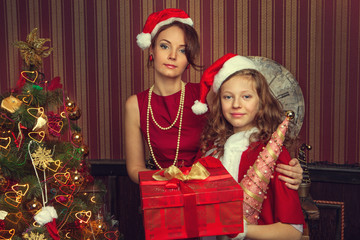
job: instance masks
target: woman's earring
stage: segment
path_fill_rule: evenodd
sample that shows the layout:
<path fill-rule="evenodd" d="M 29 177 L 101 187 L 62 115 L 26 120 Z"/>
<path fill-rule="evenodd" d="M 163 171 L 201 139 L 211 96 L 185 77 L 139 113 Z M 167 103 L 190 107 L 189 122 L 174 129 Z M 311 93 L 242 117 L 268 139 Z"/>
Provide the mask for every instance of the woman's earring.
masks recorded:
<path fill-rule="evenodd" d="M 153 55 L 151 53 L 149 56 L 149 61 L 152 62 L 153 60 Z"/>
<path fill-rule="evenodd" d="M 188 64 L 186 68 L 187 69 L 191 68 L 190 67 L 190 64 Z"/>

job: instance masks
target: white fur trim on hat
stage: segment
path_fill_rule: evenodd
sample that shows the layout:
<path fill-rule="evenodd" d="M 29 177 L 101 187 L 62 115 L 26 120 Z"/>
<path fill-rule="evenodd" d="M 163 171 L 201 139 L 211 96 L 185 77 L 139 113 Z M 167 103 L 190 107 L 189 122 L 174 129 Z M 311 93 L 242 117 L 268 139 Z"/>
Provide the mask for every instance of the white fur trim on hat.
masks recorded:
<path fill-rule="evenodd" d="M 58 218 L 58 216 L 54 207 L 52 206 L 45 206 L 47 207 L 43 207 L 34 217 L 35 221 L 38 223 L 42 226 L 48 223 L 53 221 L 54 218 Z"/>
<path fill-rule="evenodd" d="M 141 33 L 139 34 L 138 34 L 136 38 L 137 38 L 137 44 L 141 49 L 145 49 L 148 48 L 151 44 L 151 34 L 149 33 Z"/>
<path fill-rule="evenodd" d="M 151 38 L 153 38 L 161 27 L 172 23 L 176 21 L 192 26 L 193 26 L 193 22 L 191 18 L 184 18 L 172 17 L 158 23 L 154 28 L 151 33 Z"/>
<path fill-rule="evenodd" d="M 8 214 L 9 213 L 3 210 L 0 210 L 0 220 L 4 220 Z"/>
<path fill-rule="evenodd" d="M 194 104 L 191 108 L 193 112 L 197 115 L 200 115 L 206 113 L 208 109 L 207 104 L 201 102 L 197 100 L 194 103 Z"/>
<path fill-rule="evenodd" d="M 238 55 L 231 58 L 224 63 L 223 66 L 215 76 L 214 78 L 213 87 L 213 91 L 216 93 L 219 89 L 222 84 L 229 76 L 238 71 L 246 69 L 251 69 L 258 70 L 253 62 L 253 61 L 248 58 L 241 56 Z"/>
<path fill-rule="evenodd" d="M 192 26 L 193 26 L 193 22 L 191 18 L 186 18 L 172 17 L 160 22 L 157 24 L 156 25 L 151 32 L 151 36 L 149 33 L 145 33 L 143 32 L 137 35 L 137 43 L 140 48 L 144 50 L 144 49 L 148 48 L 151 44 L 151 42 L 152 38 L 156 35 L 158 31 L 161 27 L 172 23 L 176 21 Z"/>

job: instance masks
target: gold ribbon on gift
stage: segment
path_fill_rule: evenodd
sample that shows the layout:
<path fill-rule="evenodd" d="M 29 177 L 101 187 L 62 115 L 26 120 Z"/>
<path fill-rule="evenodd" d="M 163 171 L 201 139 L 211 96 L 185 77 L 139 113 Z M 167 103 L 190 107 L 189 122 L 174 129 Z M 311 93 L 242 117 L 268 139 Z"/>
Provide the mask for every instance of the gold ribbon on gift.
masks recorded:
<path fill-rule="evenodd" d="M 152 178 L 158 181 L 165 181 L 170 180 L 174 178 L 181 180 L 179 181 L 199 180 L 203 180 L 207 178 L 210 174 L 206 168 L 199 162 L 198 162 L 194 164 L 193 165 L 189 173 L 190 174 L 185 175 L 180 169 L 173 165 L 163 170 L 157 171 L 157 172 L 153 174 Z M 164 171 L 164 176 L 160 175 L 162 171 Z"/>

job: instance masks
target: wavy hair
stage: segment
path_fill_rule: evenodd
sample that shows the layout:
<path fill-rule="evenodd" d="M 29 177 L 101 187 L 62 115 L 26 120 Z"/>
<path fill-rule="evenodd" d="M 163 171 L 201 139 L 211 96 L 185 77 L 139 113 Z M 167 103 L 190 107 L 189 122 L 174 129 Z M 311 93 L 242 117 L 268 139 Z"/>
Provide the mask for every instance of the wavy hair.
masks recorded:
<path fill-rule="evenodd" d="M 223 83 L 234 76 L 248 76 L 248 79 L 254 81 L 256 91 L 259 97 L 259 110 L 254 119 L 254 126 L 258 128 L 259 132 L 252 134 L 250 138 L 250 142 L 254 142 L 259 141 L 265 143 L 270 139 L 273 132 L 275 132 L 278 126 L 283 120 L 285 115 L 281 104 L 273 95 L 265 78 L 260 72 L 251 69 L 247 69 L 236 72 L 227 78 Z M 204 153 L 211 148 L 215 147 L 220 158 L 224 153 L 224 146 L 226 141 L 234 132 L 233 127 L 225 118 L 222 112 L 221 101 L 221 86 L 219 90 L 216 94 L 210 106 L 210 112 L 208 116 L 208 121 L 201 136 L 201 146 L 200 146 L 202 153 Z M 291 135 L 287 133 L 284 145 L 286 146 L 292 143 Z M 291 131 L 291 126 L 289 123 L 289 131 Z"/>

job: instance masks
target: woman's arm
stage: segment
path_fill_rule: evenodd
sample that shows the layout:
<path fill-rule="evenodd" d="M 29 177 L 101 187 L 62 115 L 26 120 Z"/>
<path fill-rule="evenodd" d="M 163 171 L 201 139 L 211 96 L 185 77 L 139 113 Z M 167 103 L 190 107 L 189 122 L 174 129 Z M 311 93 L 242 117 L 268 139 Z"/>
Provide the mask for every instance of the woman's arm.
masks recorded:
<path fill-rule="evenodd" d="M 146 171 L 144 152 L 144 144 L 140 127 L 140 117 L 138 105 L 137 96 L 133 95 L 127 99 L 125 106 L 125 141 L 126 161 L 126 165 L 128 174 L 131 180 L 136 183 L 139 183 L 138 174 L 141 171 Z"/>
<path fill-rule="evenodd" d="M 284 175 L 279 175 L 279 179 L 283 181 L 284 181 L 286 186 L 291 189 L 296 190 L 298 189 L 302 181 L 303 175 L 303 170 L 298 160 L 299 159 L 293 158 L 289 163 L 289 165 L 283 164 L 277 164 L 276 171 Z"/>
<path fill-rule="evenodd" d="M 302 235 L 302 233 L 295 228 L 289 224 L 284 224 L 279 222 L 277 223 L 266 225 L 248 225 L 247 227 L 247 231 L 246 238 L 248 238 L 254 240 L 259 240 L 263 239 L 272 240 L 270 239 L 279 240 L 293 240 L 300 239 Z"/>

